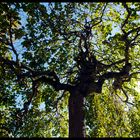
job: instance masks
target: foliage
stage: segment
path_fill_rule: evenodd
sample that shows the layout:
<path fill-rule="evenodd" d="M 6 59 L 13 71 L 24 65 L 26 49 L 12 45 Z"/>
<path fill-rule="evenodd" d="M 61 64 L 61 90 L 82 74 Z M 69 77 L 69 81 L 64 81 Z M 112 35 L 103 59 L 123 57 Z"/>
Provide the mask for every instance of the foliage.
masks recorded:
<path fill-rule="evenodd" d="M 81 66 L 85 64 L 80 54 L 86 52 L 86 47 L 80 48 L 79 45 L 84 45 L 80 35 L 86 35 L 85 27 L 92 24 L 91 31 L 92 35 L 88 39 L 89 54 L 88 59 L 92 56 L 96 56 L 97 61 L 105 65 L 100 69 L 99 68 L 95 79 L 101 76 L 106 78 L 102 86 L 102 93 L 94 93 L 86 97 L 85 106 L 85 115 L 86 133 L 87 137 L 139 137 L 140 127 L 140 91 L 138 85 L 140 78 L 140 28 L 139 24 L 140 12 L 140 6 L 138 2 L 128 3 L 58 3 L 10 3 L 2 2 L 0 5 L 0 66 L 0 97 L 1 101 L 0 110 L 1 114 L 0 125 L 0 137 L 68 137 L 68 104 L 69 92 L 66 91 L 69 85 L 73 86 L 79 83 Z M 129 78 L 122 83 L 120 87 L 115 89 L 114 84 L 117 78 L 109 76 L 109 79 L 105 74 L 113 71 L 115 73 L 120 72 L 126 63 L 131 63 L 132 67 L 129 73 Z M 43 103 L 45 107 L 40 109 Z M 106 70 L 105 66 L 110 66 Z M 82 64 L 80 63 L 79 59 L 81 60 Z"/>

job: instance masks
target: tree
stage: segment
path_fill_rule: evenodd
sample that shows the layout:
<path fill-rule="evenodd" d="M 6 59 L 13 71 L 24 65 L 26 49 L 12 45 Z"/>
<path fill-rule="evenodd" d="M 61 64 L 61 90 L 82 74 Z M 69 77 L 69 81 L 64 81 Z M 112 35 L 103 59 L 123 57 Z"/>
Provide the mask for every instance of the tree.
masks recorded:
<path fill-rule="evenodd" d="M 1 122 L 1 130 L 2 136 L 7 132 L 7 136 L 11 135 L 17 137 L 23 136 L 30 137 L 47 137 L 56 136 L 65 137 L 69 134 L 69 137 L 84 137 L 88 136 L 99 137 L 126 137 L 130 135 L 132 137 L 138 137 L 139 122 L 138 105 L 140 97 L 137 90 L 134 88 L 137 84 L 139 79 L 140 67 L 139 58 L 140 54 L 139 41 L 140 34 L 139 17 L 139 3 L 133 3 L 47 3 L 43 4 L 39 3 L 1 3 L 0 8 L 2 13 L 0 17 L 0 47 L 0 70 L 1 104 L 1 112 L 4 114 Z M 39 107 L 41 102 L 45 102 L 45 110 L 40 110 Z M 132 124 L 135 120 L 136 124 Z"/>

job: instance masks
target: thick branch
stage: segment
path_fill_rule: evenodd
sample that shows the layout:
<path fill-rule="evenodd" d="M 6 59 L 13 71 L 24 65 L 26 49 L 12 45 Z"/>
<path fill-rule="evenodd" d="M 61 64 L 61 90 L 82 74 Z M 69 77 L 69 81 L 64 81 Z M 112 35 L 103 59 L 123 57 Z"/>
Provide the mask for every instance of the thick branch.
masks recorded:
<path fill-rule="evenodd" d="M 41 76 L 40 78 L 36 79 L 36 82 L 43 82 L 48 84 L 52 86 L 56 91 L 63 90 L 70 91 L 72 87 L 71 85 L 67 84 L 63 84 L 58 81 L 55 79 L 50 78 L 46 76 Z"/>
<path fill-rule="evenodd" d="M 28 101 L 24 103 L 24 105 L 23 109 L 19 112 L 23 111 L 25 112 L 23 112 L 21 117 L 22 117 L 28 112 L 29 106 L 31 103 L 33 99 L 33 97 L 37 96 L 38 90 L 38 83 L 36 81 L 32 81 L 32 94 L 28 100 Z"/>
<path fill-rule="evenodd" d="M 68 92 L 71 88 L 71 86 L 66 84 L 63 84 L 59 82 L 59 78 L 58 77 L 54 71 L 41 71 L 43 72 L 39 71 L 35 71 L 29 67 L 22 63 L 20 63 L 20 68 L 22 68 L 27 70 L 29 71 L 25 73 L 15 73 L 16 75 L 19 74 L 17 75 L 21 77 L 20 78 L 28 77 L 29 78 L 33 78 L 37 81 L 35 82 L 44 82 L 53 86 L 55 89 L 55 90 L 59 91 L 57 90 L 68 90 Z M 3 62 L 9 66 L 14 66 L 16 67 L 11 67 L 11 70 L 12 68 L 15 72 L 15 69 L 19 67 L 18 63 L 12 60 L 10 60 L 6 58 L 4 58 L 0 56 L 0 61 Z"/>
<path fill-rule="evenodd" d="M 4 64 L 6 64 L 10 66 L 13 65 L 16 67 L 19 67 L 19 63 L 16 62 L 12 60 L 10 60 L 1 56 L 0 57 L 0 62 L 4 62 Z M 20 68 L 23 68 L 32 72 L 34 71 L 29 67 L 26 65 L 22 63 L 20 63 Z"/>
<path fill-rule="evenodd" d="M 101 79 L 107 79 L 116 78 L 120 76 L 121 75 L 120 72 L 110 72 L 103 74 L 101 77 Z"/>

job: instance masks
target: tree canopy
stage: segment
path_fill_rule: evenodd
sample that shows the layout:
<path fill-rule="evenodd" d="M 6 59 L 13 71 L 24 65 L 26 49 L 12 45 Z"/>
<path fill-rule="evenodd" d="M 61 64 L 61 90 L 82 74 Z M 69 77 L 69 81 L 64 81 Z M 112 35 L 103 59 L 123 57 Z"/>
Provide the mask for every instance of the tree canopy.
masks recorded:
<path fill-rule="evenodd" d="M 86 137 L 140 137 L 140 51 L 140 5 L 138 2 L 96 3 L 92 2 L 68 3 L 62 3 L 58 2 L 52 3 L 11 3 L 1 2 L 0 7 L 0 95 L 1 102 L 0 107 L 1 116 L 0 123 L 0 137 L 68 137 L 69 131 L 69 112 L 68 108 L 70 95 L 77 89 L 84 98 L 84 105 L 85 117 L 84 121 L 86 133 Z"/>

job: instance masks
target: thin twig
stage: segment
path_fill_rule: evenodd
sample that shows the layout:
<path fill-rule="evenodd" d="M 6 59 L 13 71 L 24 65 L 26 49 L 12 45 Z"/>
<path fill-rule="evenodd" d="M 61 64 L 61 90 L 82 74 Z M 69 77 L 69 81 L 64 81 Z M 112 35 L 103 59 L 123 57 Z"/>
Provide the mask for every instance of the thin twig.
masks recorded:
<path fill-rule="evenodd" d="M 121 27 L 121 31 L 122 30 L 125 35 L 126 33 L 124 29 L 123 29 L 126 24 L 127 23 L 129 18 L 131 14 L 131 12 L 128 7 L 126 3 L 122 3 L 122 4 L 127 11 L 128 14 L 125 20 L 124 21 L 124 22 Z"/>
<path fill-rule="evenodd" d="M 14 53 L 16 57 L 16 62 L 20 61 L 18 59 L 18 54 L 13 44 L 12 30 L 12 21 L 11 17 L 12 18 L 10 13 L 9 17 L 10 15 L 9 20 L 10 24 L 9 28 L 10 42 L 10 46 L 11 46 Z"/>
<path fill-rule="evenodd" d="M 125 90 L 125 93 L 123 88 L 123 92 L 126 97 L 126 100 L 123 100 L 116 92 L 116 94 L 118 97 L 122 102 L 130 104 L 134 106 L 135 105 L 127 100 L 129 99 L 127 94 Z"/>
<path fill-rule="evenodd" d="M 97 25 L 102 22 L 102 18 L 103 16 L 108 3 L 106 3 L 103 9 L 102 14 L 100 18 L 100 21 L 92 25 L 91 28 Z M 95 19 L 94 19 L 90 22 L 94 22 Z"/>

